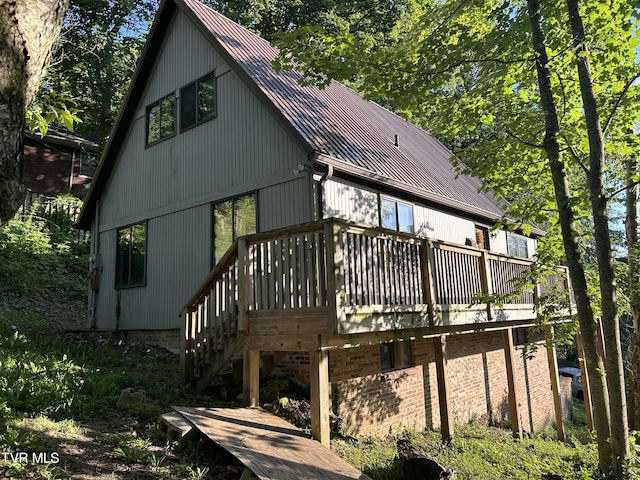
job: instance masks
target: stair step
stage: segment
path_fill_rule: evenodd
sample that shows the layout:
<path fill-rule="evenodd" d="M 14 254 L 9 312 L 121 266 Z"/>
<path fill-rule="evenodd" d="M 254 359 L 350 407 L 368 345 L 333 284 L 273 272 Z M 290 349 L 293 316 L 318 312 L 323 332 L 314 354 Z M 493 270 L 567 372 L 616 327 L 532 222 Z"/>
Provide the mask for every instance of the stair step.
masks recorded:
<path fill-rule="evenodd" d="M 166 431 L 167 436 L 167 440 L 171 442 L 176 441 L 181 445 L 197 438 L 198 432 L 183 416 L 175 412 L 169 412 L 159 416 L 159 423 L 161 430 Z"/>

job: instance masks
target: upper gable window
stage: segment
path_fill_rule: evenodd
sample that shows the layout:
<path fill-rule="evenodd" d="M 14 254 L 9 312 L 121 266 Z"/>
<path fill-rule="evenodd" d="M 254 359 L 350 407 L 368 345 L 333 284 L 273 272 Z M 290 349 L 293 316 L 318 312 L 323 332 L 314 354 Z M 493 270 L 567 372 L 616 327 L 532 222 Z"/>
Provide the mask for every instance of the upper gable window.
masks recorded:
<path fill-rule="evenodd" d="M 380 202 L 380 209 L 381 227 L 407 233 L 413 233 L 414 231 L 413 206 L 405 203 L 386 198 L 381 197 Z"/>
<path fill-rule="evenodd" d="M 147 121 L 147 146 L 175 134 L 176 128 L 175 115 L 176 117 L 176 95 L 173 93 L 148 106 L 146 115 Z"/>
<path fill-rule="evenodd" d="M 206 121 L 216 117 L 216 103 L 215 74 L 212 72 L 180 89 L 180 132 Z"/>

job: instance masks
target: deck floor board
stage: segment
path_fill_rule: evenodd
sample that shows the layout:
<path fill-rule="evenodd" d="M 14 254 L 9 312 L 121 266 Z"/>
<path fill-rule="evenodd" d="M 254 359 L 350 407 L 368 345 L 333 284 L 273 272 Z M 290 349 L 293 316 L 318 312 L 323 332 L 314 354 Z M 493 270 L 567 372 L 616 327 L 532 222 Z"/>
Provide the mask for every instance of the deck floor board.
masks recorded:
<path fill-rule="evenodd" d="M 173 406 L 174 410 L 182 415 L 200 431 L 210 439 L 233 455 L 261 480 L 371 480 L 367 476 L 316 441 L 309 438 L 299 429 L 282 419 L 260 408 L 195 408 Z"/>

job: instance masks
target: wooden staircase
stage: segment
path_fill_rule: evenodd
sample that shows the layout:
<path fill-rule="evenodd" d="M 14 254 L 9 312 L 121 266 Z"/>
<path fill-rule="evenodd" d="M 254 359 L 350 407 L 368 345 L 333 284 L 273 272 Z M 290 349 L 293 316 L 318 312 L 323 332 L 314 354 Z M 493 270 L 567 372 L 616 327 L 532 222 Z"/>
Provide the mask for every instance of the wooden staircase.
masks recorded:
<path fill-rule="evenodd" d="M 181 360 L 186 383 L 191 383 L 199 392 L 207 387 L 215 375 L 231 361 L 232 357 L 241 350 L 244 342 L 244 335 L 239 329 L 238 288 L 238 246 L 237 241 L 217 264 L 196 293 L 192 296 L 182 313 L 183 329 Z"/>

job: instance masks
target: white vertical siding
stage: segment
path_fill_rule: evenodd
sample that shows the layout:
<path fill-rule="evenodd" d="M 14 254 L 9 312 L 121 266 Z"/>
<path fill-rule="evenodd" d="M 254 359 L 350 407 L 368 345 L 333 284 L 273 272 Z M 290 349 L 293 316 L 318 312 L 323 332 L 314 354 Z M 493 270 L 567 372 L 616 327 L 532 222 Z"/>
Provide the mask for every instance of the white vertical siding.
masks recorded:
<path fill-rule="evenodd" d="M 329 218 L 334 217 L 379 226 L 378 193 L 347 182 L 335 179 L 331 179 L 324 183 L 323 196 L 323 218 Z"/>
<path fill-rule="evenodd" d="M 507 236 L 506 232 L 501 230 L 490 232 L 490 249 L 499 253 L 507 254 Z"/>
<path fill-rule="evenodd" d="M 418 235 L 435 239 L 442 240 L 464 245 L 467 238 L 475 239 L 475 223 L 470 220 L 450 214 L 437 211 L 417 204 L 414 208 L 415 231 Z"/>

